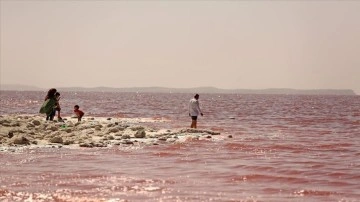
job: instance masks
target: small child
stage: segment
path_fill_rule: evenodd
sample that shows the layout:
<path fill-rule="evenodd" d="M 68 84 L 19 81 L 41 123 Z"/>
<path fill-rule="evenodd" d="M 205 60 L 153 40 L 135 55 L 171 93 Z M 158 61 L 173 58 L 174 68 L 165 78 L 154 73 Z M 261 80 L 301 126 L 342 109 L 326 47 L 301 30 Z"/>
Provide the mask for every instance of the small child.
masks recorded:
<path fill-rule="evenodd" d="M 79 122 L 80 122 L 82 117 L 83 117 L 84 113 L 83 111 L 79 110 L 79 106 L 77 105 L 75 105 L 74 108 L 74 112 L 77 117 Z"/>

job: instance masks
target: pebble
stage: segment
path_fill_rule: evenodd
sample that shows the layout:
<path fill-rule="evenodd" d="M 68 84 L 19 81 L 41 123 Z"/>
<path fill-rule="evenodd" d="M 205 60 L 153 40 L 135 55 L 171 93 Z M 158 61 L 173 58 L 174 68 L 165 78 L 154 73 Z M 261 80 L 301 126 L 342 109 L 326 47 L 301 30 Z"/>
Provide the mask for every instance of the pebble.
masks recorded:
<path fill-rule="evenodd" d="M 33 125 L 38 126 L 41 124 L 39 120 L 33 120 L 32 123 Z"/>
<path fill-rule="evenodd" d="M 145 130 L 140 130 L 136 132 L 134 136 L 136 137 L 134 138 L 145 138 L 146 134 Z"/>

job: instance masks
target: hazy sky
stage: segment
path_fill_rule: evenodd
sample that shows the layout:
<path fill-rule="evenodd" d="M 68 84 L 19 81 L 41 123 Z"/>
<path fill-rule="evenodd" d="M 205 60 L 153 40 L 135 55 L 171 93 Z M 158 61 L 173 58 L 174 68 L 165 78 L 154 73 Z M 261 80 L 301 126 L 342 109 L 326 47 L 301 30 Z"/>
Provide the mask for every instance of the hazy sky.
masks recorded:
<path fill-rule="evenodd" d="M 0 47 L 1 71 L 1 84 L 24 84 L 47 88 L 54 87 L 149 87 L 157 86 L 182 88 L 208 86 L 230 89 L 238 88 L 243 89 L 284 88 L 309 89 L 353 89 L 360 95 L 360 1 L 194 1 L 101 1 L 59 0 L 19 1 L 1 0 L 1 43 Z"/>

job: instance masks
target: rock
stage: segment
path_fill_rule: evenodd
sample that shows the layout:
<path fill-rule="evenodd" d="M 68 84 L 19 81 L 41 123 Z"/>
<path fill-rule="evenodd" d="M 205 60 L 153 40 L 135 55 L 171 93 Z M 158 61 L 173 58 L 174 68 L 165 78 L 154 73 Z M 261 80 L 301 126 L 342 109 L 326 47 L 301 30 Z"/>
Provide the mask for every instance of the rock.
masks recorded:
<path fill-rule="evenodd" d="M 94 146 L 92 144 L 86 143 L 80 143 L 79 146 L 82 147 L 86 147 L 91 148 Z"/>
<path fill-rule="evenodd" d="M 136 137 L 134 138 L 143 138 L 147 135 L 146 134 L 145 130 L 140 130 L 136 132 L 134 136 Z"/>
<path fill-rule="evenodd" d="M 54 143 L 58 143 L 62 144 L 63 142 L 63 141 L 62 137 L 57 136 L 52 138 L 49 140 L 49 142 Z"/>
<path fill-rule="evenodd" d="M 84 123 L 82 125 L 77 128 L 80 130 L 91 129 L 92 127 L 92 125 Z"/>
<path fill-rule="evenodd" d="M 209 130 L 203 130 L 199 129 L 187 128 L 188 129 L 183 129 L 178 132 L 183 133 L 206 133 L 212 135 L 220 135 L 220 132 L 217 132 Z"/>
<path fill-rule="evenodd" d="M 57 131 L 58 129 L 58 127 L 57 127 L 53 125 L 53 126 L 48 127 L 47 130 L 53 131 Z"/>
<path fill-rule="evenodd" d="M 74 143 L 74 141 L 72 140 L 66 140 L 62 143 L 65 145 L 75 144 Z"/>
<path fill-rule="evenodd" d="M 120 126 L 125 129 L 129 127 L 130 127 L 130 125 L 124 124 Z"/>
<path fill-rule="evenodd" d="M 153 134 L 151 134 L 146 137 L 151 138 L 155 138 L 157 136 Z"/>
<path fill-rule="evenodd" d="M 133 126 L 129 128 L 133 131 L 145 130 L 144 129 L 144 127 L 142 126 Z"/>
<path fill-rule="evenodd" d="M 10 126 L 8 125 L 12 122 L 6 119 L 1 119 L 0 122 L 1 125 L 5 125 L 3 124 Z"/>
<path fill-rule="evenodd" d="M 161 137 L 159 137 L 158 140 L 165 141 L 167 140 L 167 137 L 165 136 Z"/>
<path fill-rule="evenodd" d="M 233 138 L 233 136 L 232 135 L 228 135 L 228 138 Z"/>
<path fill-rule="evenodd" d="M 110 128 L 108 131 L 108 133 L 115 133 L 119 132 L 119 129 L 116 127 L 112 127 L 114 128 Z"/>
<path fill-rule="evenodd" d="M 95 136 L 102 137 L 106 135 L 102 133 L 99 133 Z"/>
<path fill-rule="evenodd" d="M 122 135 L 122 139 L 130 139 L 130 135 L 126 134 L 124 135 Z"/>
<path fill-rule="evenodd" d="M 110 127 L 108 128 L 113 127 L 116 125 L 112 123 L 109 123 L 109 125 L 108 123 L 106 127 Z"/>
<path fill-rule="evenodd" d="M 126 128 L 126 126 L 118 126 L 116 127 L 120 130 L 118 131 L 124 131 Z"/>
<path fill-rule="evenodd" d="M 25 131 L 21 129 L 17 129 L 16 132 L 21 133 L 25 133 Z"/>
<path fill-rule="evenodd" d="M 1 124 L 2 126 L 9 127 L 11 126 L 10 123 L 7 123 L 5 122 Z"/>
<path fill-rule="evenodd" d="M 11 131 L 8 132 L 8 137 L 11 138 L 14 136 L 14 133 Z"/>
<path fill-rule="evenodd" d="M 33 125 L 38 126 L 41 124 L 40 121 L 36 120 L 33 120 L 32 123 Z"/>
<path fill-rule="evenodd" d="M 11 127 L 20 127 L 21 126 L 19 122 L 17 121 L 15 122 L 10 124 Z"/>
<path fill-rule="evenodd" d="M 126 140 L 122 140 L 121 143 L 124 144 L 135 144 L 133 142 L 127 139 Z"/>
<path fill-rule="evenodd" d="M 169 138 L 165 141 L 168 142 L 175 142 L 177 140 L 174 138 Z"/>
<path fill-rule="evenodd" d="M 107 118 L 107 120 L 111 120 L 113 118 Z"/>
<path fill-rule="evenodd" d="M 28 123 L 26 126 L 26 128 L 31 129 L 35 127 L 35 125 L 31 123 Z"/>
<path fill-rule="evenodd" d="M 211 135 L 220 135 L 220 132 L 211 131 L 207 131 L 205 132 Z"/>
<path fill-rule="evenodd" d="M 29 144 L 29 140 L 26 138 L 22 136 L 20 137 L 16 137 L 13 141 L 14 144 L 26 145 Z"/>
<path fill-rule="evenodd" d="M 190 135 L 193 139 L 198 138 L 202 139 L 215 137 L 214 135 L 218 133 L 211 130 L 197 129 L 153 129 L 154 125 L 150 124 L 142 125 L 143 120 L 139 118 L 130 119 L 130 118 L 119 119 L 115 118 L 110 118 L 106 121 L 107 117 L 92 121 L 88 118 L 81 122 L 77 122 L 77 120 L 70 120 L 63 122 L 43 121 L 44 117 L 32 116 L 26 120 L 23 116 L 8 116 L 0 117 L 0 147 L 6 146 L 22 148 L 21 144 L 25 145 L 27 144 L 32 145 L 37 144 L 39 148 L 44 145 L 59 147 L 59 145 L 68 145 L 75 144 L 81 147 L 105 147 L 111 145 L 123 145 L 124 148 L 126 145 L 148 145 L 169 144 L 175 142 L 182 142 L 187 140 Z M 4 125 L 8 124 L 9 127 L 4 127 Z"/>
<path fill-rule="evenodd" d="M 94 134 L 94 131 L 92 130 L 88 131 L 87 134 L 90 134 L 88 135 L 93 134 Z"/>
<path fill-rule="evenodd" d="M 97 147 L 107 147 L 107 145 L 102 143 L 95 143 L 94 146 Z"/>
<path fill-rule="evenodd" d="M 56 131 L 52 133 L 52 137 L 59 136 L 63 135 L 62 134 L 60 131 Z"/>

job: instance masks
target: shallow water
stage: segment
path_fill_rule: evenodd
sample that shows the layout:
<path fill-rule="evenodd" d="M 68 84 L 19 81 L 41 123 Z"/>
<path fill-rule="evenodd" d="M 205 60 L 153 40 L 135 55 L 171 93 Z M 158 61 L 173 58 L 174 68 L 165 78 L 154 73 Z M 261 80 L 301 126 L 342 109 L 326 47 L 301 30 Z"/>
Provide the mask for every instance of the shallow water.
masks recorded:
<path fill-rule="evenodd" d="M 210 129 L 221 132 L 223 137 L 232 136 L 223 140 L 189 140 L 184 144 L 164 144 L 149 146 L 136 145 L 132 146 L 116 146 L 109 148 L 89 148 L 73 149 L 57 148 L 25 149 L 14 152 L 0 152 L 0 200 L 9 201 L 182 201 L 360 201 L 360 96 L 254 95 L 212 94 L 202 94 L 199 99 L 205 116 L 199 118 L 199 128 Z M 71 115 L 73 105 L 78 104 L 87 116 L 124 117 L 143 117 L 169 120 L 169 122 L 152 124 L 159 128 L 175 128 L 188 126 L 190 122 L 187 112 L 187 104 L 192 95 L 187 94 L 124 93 L 63 92 L 61 103 L 64 116 Z M 1 91 L 0 114 L 36 114 L 46 92 L 17 92 Z"/>

